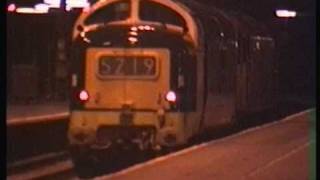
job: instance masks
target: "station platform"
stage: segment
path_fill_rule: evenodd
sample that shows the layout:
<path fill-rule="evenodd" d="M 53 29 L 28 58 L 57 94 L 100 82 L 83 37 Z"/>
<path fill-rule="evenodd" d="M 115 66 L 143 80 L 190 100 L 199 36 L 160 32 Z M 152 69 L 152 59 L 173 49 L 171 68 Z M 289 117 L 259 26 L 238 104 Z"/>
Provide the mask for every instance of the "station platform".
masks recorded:
<path fill-rule="evenodd" d="M 6 112 L 6 119 L 7 125 L 21 124 L 26 123 L 31 123 L 38 122 L 42 120 L 54 119 L 58 118 L 67 117 L 68 115 L 69 106 L 69 102 L 65 101 L 61 101 L 63 102 L 51 102 L 43 103 L 19 105 L 7 105 Z"/>
<path fill-rule="evenodd" d="M 179 179 L 188 180 L 211 180 L 215 179 L 220 180 L 248 179 L 271 180 L 311 180 L 316 179 L 315 174 L 315 160 L 316 156 L 315 152 L 315 110 L 311 109 L 285 118 L 279 121 L 246 130 L 224 138 L 194 146 L 166 156 L 157 158 L 148 162 L 136 165 L 125 170 L 110 175 L 98 177 L 95 179 L 104 180 L 146 180 L 150 179 L 155 180 L 175 180 Z"/>

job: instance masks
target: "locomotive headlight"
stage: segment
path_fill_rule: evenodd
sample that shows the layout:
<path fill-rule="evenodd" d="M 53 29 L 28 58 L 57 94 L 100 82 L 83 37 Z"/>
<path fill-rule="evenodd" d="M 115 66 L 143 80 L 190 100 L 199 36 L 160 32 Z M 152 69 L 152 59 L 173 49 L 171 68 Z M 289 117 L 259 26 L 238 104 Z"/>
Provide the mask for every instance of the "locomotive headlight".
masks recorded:
<path fill-rule="evenodd" d="M 177 96 L 176 98 L 176 93 L 173 91 L 169 91 L 166 95 L 166 97 L 165 97 L 167 101 L 172 103 L 176 102 Z"/>
<path fill-rule="evenodd" d="M 81 92 L 80 90 L 79 96 L 78 96 L 80 100 L 80 101 L 85 102 L 89 100 L 89 94 L 86 90 L 82 90 Z"/>

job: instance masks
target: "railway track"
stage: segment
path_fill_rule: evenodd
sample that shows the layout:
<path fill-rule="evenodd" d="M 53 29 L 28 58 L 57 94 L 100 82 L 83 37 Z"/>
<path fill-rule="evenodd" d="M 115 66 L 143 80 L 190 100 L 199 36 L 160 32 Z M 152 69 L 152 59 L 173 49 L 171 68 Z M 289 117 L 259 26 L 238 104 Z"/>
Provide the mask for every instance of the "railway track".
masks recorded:
<path fill-rule="evenodd" d="M 7 180 L 34 179 L 46 179 L 59 176 L 66 177 L 71 177 L 76 175 L 72 172 L 73 166 L 70 160 L 67 152 L 60 152 L 56 153 L 51 153 L 22 160 L 8 165 L 7 168 Z"/>
<path fill-rule="evenodd" d="M 19 180 L 44 179 L 48 180 L 61 179 L 71 179 L 73 180 L 80 179 L 74 171 L 72 162 L 69 157 L 63 153 L 55 155 L 45 155 L 41 157 L 37 157 L 31 158 L 9 166 L 7 169 L 7 180 Z M 87 177 L 91 179 L 98 176 L 112 174 L 116 172 L 120 171 L 136 164 L 143 163 L 153 158 L 149 158 L 149 159 L 129 160 L 126 161 L 123 159 L 119 166 L 115 168 L 111 167 L 112 168 L 105 168 L 104 171 L 97 171 Z"/>
<path fill-rule="evenodd" d="M 30 123 L 27 121 L 22 121 L 26 124 L 21 123 L 15 124 L 11 124 L 7 125 L 7 133 L 6 131 L 7 139 L 6 146 L 7 154 L 6 156 L 7 160 L 7 164 L 12 164 L 19 161 L 32 157 L 36 157 L 41 155 L 46 154 L 63 151 L 67 148 L 67 129 L 68 119 L 58 119 L 47 121 L 42 120 L 42 121 Z"/>

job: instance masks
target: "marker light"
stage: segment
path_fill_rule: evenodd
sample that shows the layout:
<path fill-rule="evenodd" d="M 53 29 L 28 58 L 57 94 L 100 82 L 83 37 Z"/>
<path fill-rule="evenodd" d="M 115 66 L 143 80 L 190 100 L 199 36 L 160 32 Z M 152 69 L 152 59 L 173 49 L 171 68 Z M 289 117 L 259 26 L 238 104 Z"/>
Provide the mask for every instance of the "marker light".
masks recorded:
<path fill-rule="evenodd" d="M 138 28 L 139 30 L 143 31 L 144 30 L 144 26 L 143 25 L 139 25 Z"/>
<path fill-rule="evenodd" d="M 138 29 L 138 28 L 134 26 L 130 28 L 132 32 L 133 31 L 137 31 Z"/>
<path fill-rule="evenodd" d="M 137 36 L 138 34 L 138 33 L 134 31 L 130 31 L 129 34 L 133 36 Z"/>
<path fill-rule="evenodd" d="M 175 102 L 176 100 L 176 95 L 174 91 L 169 91 L 166 95 L 166 100 L 170 102 Z"/>
<path fill-rule="evenodd" d="M 275 14 L 276 14 L 277 17 L 286 18 L 291 18 L 296 17 L 296 13 L 297 15 L 296 11 L 282 10 L 276 10 Z"/>
<path fill-rule="evenodd" d="M 138 41 L 139 40 L 135 37 L 129 37 L 128 40 L 131 44 L 137 43 Z"/>
<path fill-rule="evenodd" d="M 133 30 L 132 28 L 135 28 L 135 30 L 146 31 L 154 31 L 155 30 L 154 27 L 152 27 L 148 25 L 140 25 L 137 27 L 133 27 L 130 29 Z"/>
<path fill-rule="evenodd" d="M 10 12 L 14 12 L 16 9 L 16 5 L 14 4 L 10 4 L 9 6 L 8 4 L 7 11 Z"/>
<path fill-rule="evenodd" d="M 89 100 L 89 95 L 87 91 L 86 90 L 82 90 L 81 92 L 80 90 L 79 97 L 80 101 L 84 102 Z"/>
<path fill-rule="evenodd" d="M 144 30 L 148 30 L 146 31 L 151 30 L 151 26 L 147 25 L 145 25 L 144 28 Z"/>

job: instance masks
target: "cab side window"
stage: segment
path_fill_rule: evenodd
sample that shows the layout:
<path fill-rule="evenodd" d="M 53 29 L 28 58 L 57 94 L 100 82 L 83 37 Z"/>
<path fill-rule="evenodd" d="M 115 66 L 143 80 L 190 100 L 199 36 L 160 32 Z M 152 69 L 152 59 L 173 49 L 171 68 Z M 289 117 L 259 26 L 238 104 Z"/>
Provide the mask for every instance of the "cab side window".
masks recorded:
<path fill-rule="evenodd" d="M 130 15 L 130 1 L 126 0 L 121 0 L 123 1 L 119 1 L 112 3 L 105 7 L 100 9 L 99 10 L 95 12 L 86 19 L 84 23 L 87 25 L 94 24 L 111 22 L 112 21 L 116 21 L 123 20 L 127 19 Z"/>
<path fill-rule="evenodd" d="M 176 25 L 182 27 L 186 26 L 185 25 L 185 22 L 183 18 L 176 12 L 167 7 L 160 4 L 145 0 L 142 0 L 140 6 L 140 10 L 139 15 L 141 20 L 152 21 L 156 22 L 160 22 L 168 24 Z"/>

